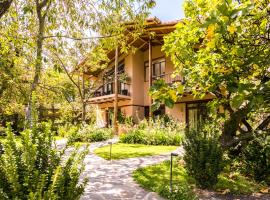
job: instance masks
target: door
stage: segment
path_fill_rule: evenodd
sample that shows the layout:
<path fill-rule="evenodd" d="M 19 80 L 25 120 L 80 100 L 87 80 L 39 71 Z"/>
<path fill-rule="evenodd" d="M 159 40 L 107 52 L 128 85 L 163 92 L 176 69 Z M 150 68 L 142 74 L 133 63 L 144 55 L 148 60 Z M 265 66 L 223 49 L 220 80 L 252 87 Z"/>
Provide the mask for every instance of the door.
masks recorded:
<path fill-rule="evenodd" d="M 196 103 L 187 103 L 186 106 L 186 117 L 187 127 L 190 129 L 195 129 L 197 130 L 202 123 L 207 119 L 207 105 L 206 107 L 207 102 L 198 102 Z"/>

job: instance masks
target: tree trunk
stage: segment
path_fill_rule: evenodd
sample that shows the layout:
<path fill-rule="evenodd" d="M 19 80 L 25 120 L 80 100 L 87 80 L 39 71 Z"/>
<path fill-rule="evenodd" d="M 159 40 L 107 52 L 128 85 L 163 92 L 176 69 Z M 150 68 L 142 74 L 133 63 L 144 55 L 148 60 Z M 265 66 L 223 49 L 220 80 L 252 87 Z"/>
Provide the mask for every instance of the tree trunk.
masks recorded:
<path fill-rule="evenodd" d="M 85 94 L 85 79 L 84 74 L 84 70 L 83 68 L 82 79 L 82 100 L 81 98 L 82 102 L 82 122 L 85 123 L 86 113 L 86 109 Z"/>
<path fill-rule="evenodd" d="M 6 0 L 2 1 L 0 0 L 0 20 L 2 16 L 7 12 L 10 7 L 13 0 Z"/>
<path fill-rule="evenodd" d="M 45 24 L 45 20 L 47 13 L 47 9 L 50 4 L 49 0 L 45 0 L 42 2 L 40 4 L 38 0 L 36 0 L 36 10 L 38 18 L 38 28 L 37 43 L 36 41 L 37 47 L 35 69 L 34 79 L 31 85 L 30 92 L 28 100 L 28 105 L 26 113 L 26 127 L 32 127 L 32 122 L 33 118 L 32 113 L 33 94 L 35 91 L 37 87 L 40 77 L 42 65 L 42 59 L 44 36 Z M 43 11 L 43 7 L 44 9 L 46 6 L 46 11 Z"/>

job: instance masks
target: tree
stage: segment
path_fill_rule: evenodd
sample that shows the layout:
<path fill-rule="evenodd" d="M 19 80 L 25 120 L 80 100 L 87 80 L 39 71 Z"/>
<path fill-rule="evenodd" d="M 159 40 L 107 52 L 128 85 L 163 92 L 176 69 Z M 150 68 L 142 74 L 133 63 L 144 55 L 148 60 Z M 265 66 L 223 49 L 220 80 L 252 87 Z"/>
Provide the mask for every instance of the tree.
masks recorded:
<path fill-rule="evenodd" d="M 123 1 L 115 0 L 103 0 L 99 6 L 99 10 L 102 11 L 97 15 L 98 21 L 98 27 L 97 31 L 103 36 L 109 35 L 109 37 L 105 37 L 101 40 L 99 45 L 104 49 L 106 49 L 106 52 L 115 51 L 114 82 L 114 91 L 115 95 L 114 100 L 114 116 L 113 122 L 114 130 L 115 134 L 118 134 L 118 125 L 117 121 L 118 111 L 118 59 L 119 54 L 123 54 L 128 52 L 128 51 L 132 50 L 132 43 L 143 33 L 143 29 L 145 20 L 149 13 L 149 9 L 155 5 L 155 2 L 151 0 L 121 0 Z"/>
<path fill-rule="evenodd" d="M 21 105 L 27 105 L 26 120 L 26 127 L 31 125 L 32 117 L 32 94 L 37 91 L 39 87 L 44 87 L 44 80 L 42 77 L 48 69 L 52 69 L 55 65 L 62 66 L 66 66 L 66 72 L 71 73 L 75 70 L 81 74 L 88 69 L 84 66 L 78 65 L 98 43 L 108 51 L 112 49 L 116 41 L 121 42 L 122 51 L 127 51 L 127 47 L 124 43 L 126 36 L 126 29 L 122 25 L 131 20 L 138 20 L 142 21 L 147 15 L 151 1 L 145 0 L 132 0 L 110 1 L 106 0 L 98 1 L 77 0 L 73 1 L 57 0 L 34 0 L 26 1 L 18 0 L 15 4 L 10 4 L 9 10 L 5 9 L 5 15 L 1 18 L 0 25 L 0 61 L 2 67 L 0 73 L 5 75 L 9 71 L 9 67 L 13 66 L 15 72 L 19 69 L 21 76 L 18 76 L 18 84 L 23 87 L 23 92 L 14 94 L 18 98 L 21 100 Z M 90 54 L 91 59 L 87 62 L 87 66 L 91 68 L 101 68 L 105 65 L 98 66 L 96 60 L 106 60 L 104 52 L 96 51 Z M 8 95 L 11 87 L 16 88 L 14 84 L 5 85 L 10 81 L 3 82 L 3 88 Z M 78 90 L 79 95 L 85 99 L 85 93 L 86 89 Z M 82 115 L 85 116 L 85 103 L 83 99 L 82 106 Z M 17 77 L 16 73 L 4 79 L 9 81 L 13 77 Z M 115 20 L 114 16 L 119 16 L 119 20 Z M 0 100 L 6 100 L 5 98 L 1 96 Z M 133 29 L 137 26 L 135 22 Z M 90 66 L 89 63 L 96 63 Z M 59 58 L 63 61 L 62 65 Z M 117 3 L 118 7 L 114 7 Z M 7 4 L 7 1 L 2 2 Z"/>
<path fill-rule="evenodd" d="M 0 3 L 0 20 L 1 18 L 8 10 L 11 5 L 11 4 L 13 0 L 1 0 Z"/>
<path fill-rule="evenodd" d="M 165 44 L 163 48 L 167 55 L 171 57 L 176 67 L 175 74 L 182 75 L 185 77 L 185 85 L 175 84 L 171 87 L 165 85 L 161 81 L 155 84 L 151 92 L 157 104 L 162 100 L 170 106 L 181 97 L 184 92 L 190 92 L 196 97 L 202 98 L 209 92 L 214 96 L 214 100 L 210 104 L 215 111 L 218 106 L 222 106 L 225 111 L 216 115 L 223 118 L 223 128 L 220 140 L 224 148 L 237 147 L 244 147 L 250 140 L 259 135 L 264 131 L 270 133 L 269 127 L 270 119 L 270 62 L 269 58 L 270 54 L 270 17 L 269 0 L 260 0 L 255 1 L 247 0 L 242 1 L 224 0 L 188 0 L 185 4 L 185 11 L 186 19 L 183 19 L 177 26 L 175 31 L 165 38 Z M 169 95 L 164 96 L 164 91 Z"/>

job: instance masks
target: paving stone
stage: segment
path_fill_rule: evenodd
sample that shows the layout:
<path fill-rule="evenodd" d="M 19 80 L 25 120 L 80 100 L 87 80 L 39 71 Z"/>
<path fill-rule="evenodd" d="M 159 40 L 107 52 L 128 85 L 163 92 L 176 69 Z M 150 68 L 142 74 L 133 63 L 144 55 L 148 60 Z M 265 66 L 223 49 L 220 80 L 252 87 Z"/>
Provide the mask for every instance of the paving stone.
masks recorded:
<path fill-rule="evenodd" d="M 85 192 L 81 198 L 81 200 L 164 200 L 159 195 L 153 192 L 147 191 L 139 186 L 135 181 L 134 183 L 132 176 L 132 172 L 138 168 L 159 163 L 165 160 L 170 159 L 170 153 L 160 155 L 152 156 L 141 157 L 118 160 L 108 161 L 98 156 L 93 153 L 95 149 L 109 144 L 109 142 L 115 143 L 119 141 L 115 138 L 104 142 L 99 142 L 91 144 L 89 148 L 89 153 L 85 159 L 85 170 L 81 177 L 81 180 L 86 177 L 90 179 L 85 189 Z M 181 148 L 177 149 L 178 153 L 182 154 L 183 150 Z M 59 142 L 61 149 L 65 142 Z"/>

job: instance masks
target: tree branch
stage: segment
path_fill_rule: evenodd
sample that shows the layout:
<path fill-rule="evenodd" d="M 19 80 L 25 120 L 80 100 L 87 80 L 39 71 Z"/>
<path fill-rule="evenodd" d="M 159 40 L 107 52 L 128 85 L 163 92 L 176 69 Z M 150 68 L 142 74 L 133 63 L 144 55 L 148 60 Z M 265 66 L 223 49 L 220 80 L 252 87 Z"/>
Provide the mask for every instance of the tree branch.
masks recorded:
<path fill-rule="evenodd" d="M 53 53 L 57 58 L 60 62 L 62 67 L 66 73 L 68 77 L 75 86 L 77 87 L 81 98 L 83 99 L 83 95 L 80 87 L 74 80 L 68 71 L 65 65 L 62 60 L 57 54 L 53 52 Z"/>
<path fill-rule="evenodd" d="M 86 37 L 79 38 L 70 36 L 62 35 L 56 36 L 58 35 L 53 35 L 49 36 L 45 36 L 42 38 L 46 39 L 51 38 L 65 38 L 73 40 L 82 41 L 80 40 L 85 40 L 98 39 L 109 38 L 117 36 L 117 35 L 100 36 Z"/>
<path fill-rule="evenodd" d="M 10 7 L 13 0 L 3 0 L 5 1 L 0 1 L 0 20 L 2 16 L 7 12 Z"/>
<path fill-rule="evenodd" d="M 251 132 L 253 130 L 251 126 L 246 120 L 247 119 L 242 119 L 242 123 L 245 125 L 249 132 Z"/>
<path fill-rule="evenodd" d="M 256 130 L 264 130 L 270 123 L 270 115 L 255 129 Z"/>

